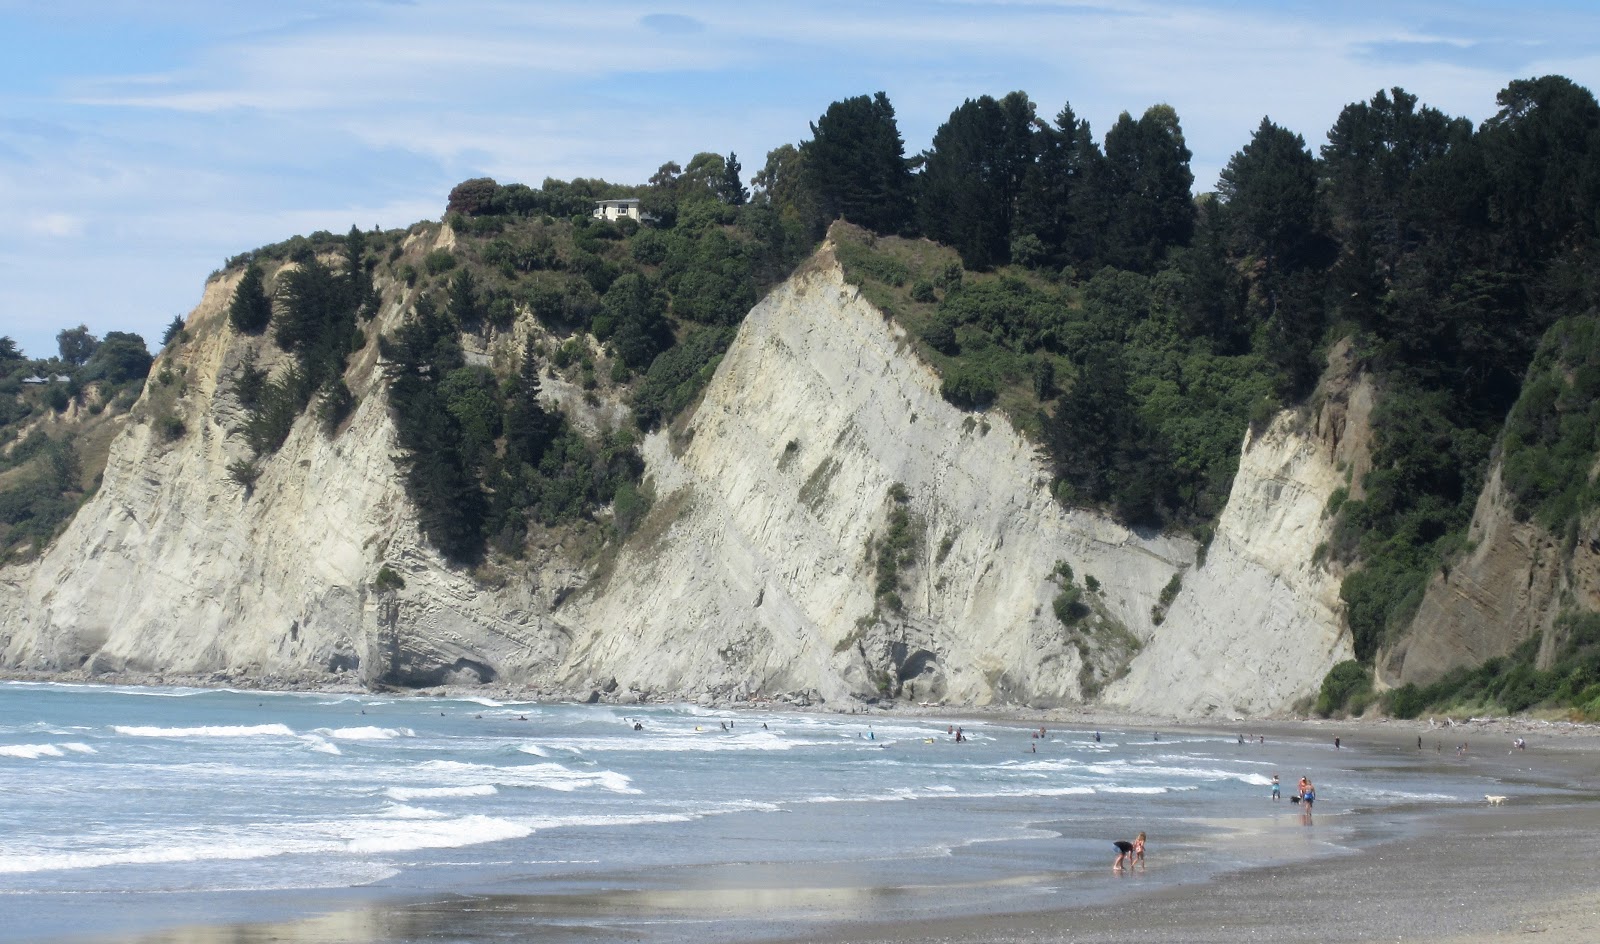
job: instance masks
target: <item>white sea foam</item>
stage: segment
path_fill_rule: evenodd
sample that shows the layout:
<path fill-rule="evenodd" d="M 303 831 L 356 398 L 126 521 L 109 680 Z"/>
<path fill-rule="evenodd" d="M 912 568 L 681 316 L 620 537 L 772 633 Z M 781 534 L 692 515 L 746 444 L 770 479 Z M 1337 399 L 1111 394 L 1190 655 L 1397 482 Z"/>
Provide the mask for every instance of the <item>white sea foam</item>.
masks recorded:
<path fill-rule="evenodd" d="M 616 793 L 635 794 L 641 792 L 631 787 L 631 777 L 611 770 L 575 771 L 557 763 L 501 766 L 435 760 L 425 762 L 415 768 L 416 772 L 432 778 L 453 781 L 467 781 L 473 785 L 487 783 L 503 786 L 541 788 L 567 792 L 593 787 Z"/>
<path fill-rule="evenodd" d="M 296 733 L 285 724 L 271 724 L 228 726 L 171 727 L 113 725 L 112 730 L 123 736 L 176 738 L 191 737 L 228 737 L 232 738 L 270 736 L 294 737 Z"/>
<path fill-rule="evenodd" d="M 30 745 L 10 745 L 0 746 L 0 756 L 13 757 L 23 759 L 37 759 L 43 757 L 57 757 L 64 756 L 63 751 L 59 747 L 49 744 L 32 744 Z"/>
<path fill-rule="evenodd" d="M 484 707 L 497 708 L 504 707 L 503 703 L 487 698 L 475 696 L 465 696 L 456 700 L 479 705 Z"/>
<path fill-rule="evenodd" d="M 718 730 L 687 731 L 679 730 L 658 730 L 646 737 L 566 738 L 547 739 L 541 742 L 544 747 L 581 753 L 592 752 L 725 752 L 748 751 L 788 751 L 801 746 L 838 746 L 838 740 L 798 740 L 785 738 L 770 732 L 731 733 Z"/>
<path fill-rule="evenodd" d="M 393 803 L 386 806 L 378 815 L 383 818 L 390 819 L 416 820 L 421 819 L 438 819 L 447 818 L 449 814 L 421 807 L 417 807 L 399 803 Z"/>
<path fill-rule="evenodd" d="M 384 792 L 391 798 L 402 801 L 415 799 L 492 796 L 498 793 L 498 788 L 489 784 L 452 787 L 390 787 Z"/>
<path fill-rule="evenodd" d="M 300 738 L 312 752 L 334 755 L 342 755 L 342 751 L 338 747 L 317 734 L 300 735 Z"/>
<path fill-rule="evenodd" d="M 404 829 L 375 830 L 370 834 L 349 841 L 346 846 L 348 852 L 364 855 L 412 851 L 420 849 L 451 848 L 526 837 L 532 833 L 533 827 L 494 817 L 473 815 L 445 820 L 419 822 L 407 820 Z"/>
<path fill-rule="evenodd" d="M 316 732 L 327 737 L 343 740 L 385 740 L 401 737 L 415 737 L 415 730 L 408 728 L 386 728 L 374 726 L 361 726 L 335 729 L 325 728 L 317 728 Z"/>

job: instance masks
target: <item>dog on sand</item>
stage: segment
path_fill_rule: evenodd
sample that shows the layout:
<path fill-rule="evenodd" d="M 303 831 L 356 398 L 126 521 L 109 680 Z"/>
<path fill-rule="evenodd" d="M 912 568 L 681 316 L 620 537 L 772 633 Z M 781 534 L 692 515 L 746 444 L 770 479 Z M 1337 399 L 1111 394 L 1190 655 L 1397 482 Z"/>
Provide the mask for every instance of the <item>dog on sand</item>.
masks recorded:
<path fill-rule="evenodd" d="M 1485 795 L 1485 798 L 1491 806 L 1501 806 L 1507 798 L 1505 795 Z"/>

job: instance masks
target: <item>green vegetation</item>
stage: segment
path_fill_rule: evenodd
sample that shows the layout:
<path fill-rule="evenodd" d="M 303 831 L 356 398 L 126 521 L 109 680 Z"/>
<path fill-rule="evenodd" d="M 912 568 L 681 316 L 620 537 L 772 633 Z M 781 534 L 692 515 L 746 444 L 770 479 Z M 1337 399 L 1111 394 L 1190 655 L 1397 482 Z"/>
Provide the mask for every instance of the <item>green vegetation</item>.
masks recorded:
<path fill-rule="evenodd" d="M 1600 721 L 1600 614 L 1568 612 L 1560 617 L 1555 624 L 1556 654 L 1548 669 L 1536 668 L 1542 638 L 1533 636 L 1505 657 L 1492 658 L 1476 668 L 1460 669 L 1425 687 L 1409 683 L 1385 695 L 1386 709 L 1396 717 L 1413 718 L 1427 710 L 1444 711 L 1500 710 L 1518 712 L 1536 709 L 1563 709 L 1577 720 Z"/>
<path fill-rule="evenodd" d="M 1600 504 L 1600 493 L 1592 474 L 1600 457 L 1600 314 L 1592 312 L 1559 320 L 1545 335 L 1506 426 L 1503 443 L 1504 483 L 1516 500 L 1516 510 L 1522 518 L 1533 518 L 1549 530 L 1559 533 Z"/>
<path fill-rule="evenodd" d="M 1343 712 L 1360 715 L 1370 701 L 1372 683 L 1369 670 L 1357 660 L 1346 660 L 1335 665 L 1327 674 L 1320 688 L 1315 707 L 1316 713 L 1323 717 Z"/>
<path fill-rule="evenodd" d="M 140 335 L 114 331 L 98 339 L 83 324 L 57 333 L 58 356 L 34 360 L 24 357 L 10 337 L 0 337 L 0 562 L 22 560 L 41 551 L 60 531 L 97 484 L 108 444 L 118 428 L 112 421 L 128 411 L 144 382 L 153 361 Z M 38 422 L 50 414 L 62 414 L 46 424 Z"/>
<path fill-rule="evenodd" d="M 885 531 L 872 548 L 875 565 L 875 595 L 880 604 L 897 613 L 904 609 L 900 591 L 904 589 L 901 579 L 902 572 L 916 563 L 916 545 L 921 525 L 908 510 L 909 494 L 902 484 L 894 483 L 887 492 L 891 503 Z"/>

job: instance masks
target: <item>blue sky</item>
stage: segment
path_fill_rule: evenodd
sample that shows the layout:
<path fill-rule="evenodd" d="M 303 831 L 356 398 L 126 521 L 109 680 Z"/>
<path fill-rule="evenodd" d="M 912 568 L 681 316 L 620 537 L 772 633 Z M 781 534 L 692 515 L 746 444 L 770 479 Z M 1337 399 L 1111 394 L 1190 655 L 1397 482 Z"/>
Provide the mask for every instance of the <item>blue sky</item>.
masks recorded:
<path fill-rule="evenodd" d="M 1024 89 L 1048 117 L 1068 101 L 1100 136 L 1119 114 L 1165 101 L 1176 108 L 1194 156 L 1197 189 L 1206 189 L 1265 114 L 1318 145 L 1343 105 L 1398 84 L 1446 112 L 1480 121 L 1494 112 L 1494 94 L 1512 79 L 1555 72 L 1600 89 L 1600 11 L 1593 2 L 1336 2 L 985 0 L 634 3 L 615 0 L 534 3 L 509 0 L 277 0 L 242 4 L 204 0 L 0 0 L 0 328 L 33 357 L 53 354 L 56 331 L 82 322 L 95 333 L 131 329 L 155 344 L 167 322 L 196 304 L 206 275 L 238 252 L 312 230 L 403 226 L 440 215 L 450 186 L 471 176 L 526 182 L 585 176 L 638 184 L 668 159 L 684 163 L 697 151 L 737 152 L 749 176 L 769 149 L 802 140 L 831 100 L 883 89 L 895 105 L 909 154 L 926 148 L 934 130 L 964 98 Z"/>

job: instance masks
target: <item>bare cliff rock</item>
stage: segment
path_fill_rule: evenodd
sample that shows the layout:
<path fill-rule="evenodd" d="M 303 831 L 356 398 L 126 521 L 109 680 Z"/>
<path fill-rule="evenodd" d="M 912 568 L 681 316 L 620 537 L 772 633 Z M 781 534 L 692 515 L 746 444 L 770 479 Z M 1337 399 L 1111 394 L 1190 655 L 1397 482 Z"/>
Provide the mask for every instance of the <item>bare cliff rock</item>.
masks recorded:
<path fill-rule="evenodd" d="M 1162 624 L 1124 678 L 1107 691 L 1107 700 L 1131 707 L 1190 714 L 1259 715 L 1279 712 L 1315 694 L 1328 668 L 1354 656 L 1339 594 L 1341 573 L 1322 559 L 1333 521 L 1325 514 L 1331 496 L 1364 473 L 1369 463 L 1370 416 L 1375 394 L 1369 381 L 1356 373 L 1346 346 L 1334 350 L 1329 368 L 1308 415 L 1293 410 L 1279 413 L 1259 435 L 1247 435 L 1230 496 L 1202 565 L 1187 570 Z"/>
<path fill-rule="evenodd" d="M 1533 521 L 1518 521 L 1502 482 L 1500 464 L 1496 461 L 1476 505 L 1468 533 L 1469 549 L 1432 578 L 1407 634 L 1378 656 L 1379 681 L 1386 685 L 1429 684 L 1454 668 L 1475 666 L 1492 657 L 1505 655 L 1530 638 L 1541 637 L 1538 665 L 1547 667 L 1558 641 L 1550 631 L 1562 610 L 1570 608 L 1591 612 L 1600 610 L 1600 521 L 1592 517 L 1569 536 L 1554 535 Z"/>
<path fill-rule="evenodd" d="M 1361 471 L 1370 388 L 1348 376 L 1306 417 L 1287 412 L 1246 442 L 1231 501 L 1204 558 L 1190 537 L 1136 533 L 1099 514 L 1063 508 L 1049 496 L 1049 473 L 1037 450 L 999 415 L 962 412 L 939 397 L 939 382 L 898 327 L 849 286 L 827 248 L 752 310 L 698 406 L 643 444 L 654 509 L 625 545 L 599 557 L 552 541 L 528 562 L 496 561 L 472 574 L 447 564 L 422 539 L 393 460 L 396 445 L 372 338 L 397 326 L 414 300 L 404 284 L 383 283 L 384 305 L 345 375 L 359 406 L 331 438 L 304 416 L 247 494 L 227 470 L 247 454 L 230 379 L 249 348 L 269 367 L 280 354 L 267 342 L 234 334 L 225 314 L 237 275 L 215 278 L 188 323 L 193 338 L 157 361 L 181 382 L 149 386 L 113 445 L 100 490 L 38 561 L 0 571 L 0 667 L 62 673 L 159 673 L 306 684 L 342 679 L 367 684 L 497 683 L 573 691 L 596 689 L 613 699 L 752 696 L 794 692 L 831 701 L 882 696 L 966 704 L 1063 704 L 1097 697 L 1160 713 L 1278 713 L 1313 692 L 1330 665 L 1349 656 L 1333 572 L 1317 561 L 1328 497 Z M 545 394 L 568 404 L 593 429 L 627 419 L 623 405 L 548 384 Z M 1084 588 L 1089 617 L 1068 627 L 1052 607 L 1065 582 L 1063 563 Z M 513 332 L 467 344 L 485 362 L 498 362 L 533 325 L 526 314 Z M 448 227 L 416 233 L 406 252 L 421 253 L 450 239 Z M 377 584 L 384 567 L 404 581 Z M 1175 574 L 1182 588 L 1162 605 Z"/>

